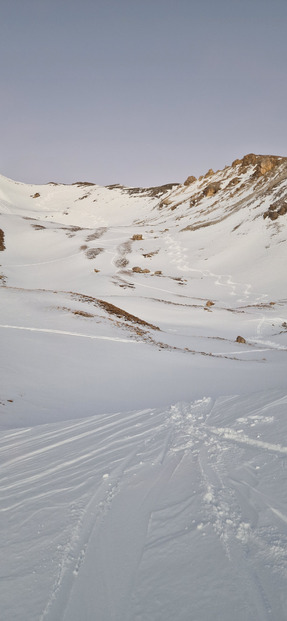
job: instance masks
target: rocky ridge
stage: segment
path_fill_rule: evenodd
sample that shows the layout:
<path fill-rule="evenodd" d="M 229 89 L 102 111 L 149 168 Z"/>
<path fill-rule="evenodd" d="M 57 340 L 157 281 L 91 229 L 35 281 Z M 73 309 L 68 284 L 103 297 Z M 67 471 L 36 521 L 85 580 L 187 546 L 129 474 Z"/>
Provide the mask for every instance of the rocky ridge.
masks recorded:
<path fill-rule="evenodd" d="M 159 209 L 177 210 L 177 220 L 192 220 L 184 230 L 194 230 L 201 227 L 208 226 L 224 218 L 231 216 L 242 208 L 252 206 L 253 215 L 254 219 L 260 215 L 265 219 L 277 220 L 280 216 L 284 216 L 287 211 L 287 158 L 283 157 L 249 154 L 240 159 L 235 160 L 231 166 L 227 166 L 223 169 L 215 172 L 211 169 L 204 175 L 197 179 L 193 176 L 189 176 L 184 183 L 163 196 L 158 205 Z M 222 213 L 222 206 L 224 202 L 224 213 Z"/>

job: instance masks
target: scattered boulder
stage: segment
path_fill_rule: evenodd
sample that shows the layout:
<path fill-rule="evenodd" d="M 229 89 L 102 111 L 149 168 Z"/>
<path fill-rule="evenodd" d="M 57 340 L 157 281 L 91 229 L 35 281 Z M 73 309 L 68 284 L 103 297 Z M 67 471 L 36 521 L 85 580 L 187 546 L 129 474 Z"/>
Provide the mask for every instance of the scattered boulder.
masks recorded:
<path fill-rule="evenodd" d="M 276 203 L 270 205 L 270 206 L 266 212 L 264 212 L 263 217 L 265 220 L 268 216 L 269 219 L 274 220 L 278 219 L 278 217 L 286 214 L 287 212 L 287 203 L 281 201 Z"/>
<path fill-rule="evenodd" d="M 272 221 L 278 219 L 279 216 L 278 212 L 274 211 L 269 211 L 271 212 L 265 212 L 265 214 L 263 216 L 264 220 L 267 217 L 269 217 Z"/>
<path fill-rule="evenodd" d="M 141 240 L 143 240 L 143 238 L 142 234 L 134 234 L 131 239 L 134 241 Z"/>
<path fill-rule="evenodd" d="M 214 302 L 210 300 L 209 299 L 206 303 L 206 307 L 210 307 L 214 305 Z"/>
<path fill-rule="evenodd" d="M 278 210 L 278 212 L 277 210 L 278 215 L 285 215 L 287 212 L 287 203 L 286 203 L 282 205 L 281 206 Z"/>
<path fill-rule="evenodd" d="M 144 269 L 138 266 L 136 266 L 132 268 L 132 271 L 136 273 L 150 273 L 150 270 L 146 268 L 144 268 Z"/>
<path fill-rule="evenodd" d="M 246 343 L 246 342 L 245 338 L 239 335 L 238 337 L 237 335 L 236 342 L 239 343 L 244 343 L 242 344 Z"/>
<path fill-rule="evenodd" d="M 36 198 L 40 197 L 40 193 L 37 192 L 33 195 L 31 195 L 32 198 Z"/>

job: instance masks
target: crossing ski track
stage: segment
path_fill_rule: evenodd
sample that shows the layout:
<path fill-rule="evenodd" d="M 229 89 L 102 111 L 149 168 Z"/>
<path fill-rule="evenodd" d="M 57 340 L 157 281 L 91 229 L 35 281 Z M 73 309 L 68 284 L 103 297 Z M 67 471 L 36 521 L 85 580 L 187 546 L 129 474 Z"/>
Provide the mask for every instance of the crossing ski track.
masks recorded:
<path fill-rule="evenodd" d="M 287 577 L 287 516 L 286 512 L 287 446 L 269 439 L 283 423 L 285 428 L 287 395 L 267 392 L 247 398 L 231 397 L 215 400 L 204 398 L 190 404 L 179 403 L 167 409 L 153 409 L 96 416 L 85 419 L 4 432 L 0 440 L 1 468 L 1 522 L 10 526 L 1 530 L 1 572 L 4 589 L 12 578 L 20 596 L 2 605 L 3 618 L 16 621 L 23 618 L 23 598 L 27 617 L 32 621 L 80 620 L 127 621 L 138 619 L 173 620 L 175 613 L 180 621 L 192 618 L 208 619 L 220 613 L 220 619 L 243 621 L 245 612 L 255 621 L 285 619 L 287 601 L 286 590 L 282 589 Z M 180 561 L 185 572 L 181 583 L 170 583 L 169 568 Z M 228 596 L 226 610 L 218 599 L 218 590 L 223 585 Z M 30 589 L 37 590 L 37 597 L 29 602 Z M 214 560 L 207 567 L 206 553 Z"/>
<path fill-rule="evenodd" d="M 1 615 L 5 621 L 210 621 L 286 621 L 287 537 L 287 401 L 284 369 L 286 346 L 286 300 L 282 300 L 283 226 L 262 219 L 264 204 L 254 202 L 259 192 L 239 195 L 236 205 L 223 197 L 214 206 L 202 197 L 200 209 L 188 209 L 192 188 L 177 187 L 169 193 L 172 208 L 158 210 L 158 198 L 130 198 L 124 191 L 95 188 L 83 198 L 83 188 L 40 187 L 39 203 L 33 199 L 33 188 L 1 178 L 5 192 L 1 207 L 1 230 L 5 236 L 5 252 L 1 252 L 1 323 L 3 374 L 10 386 L 0 394 L 3 428 L 0 440 L 1 479 L 0 484 L 0 537 Z M 148 328 L 145 340 L 116 317 L 92 304 L 99 298 L 159 327 L 158 342 Z M 218 211 L 214 226 L 185 232 L 185 224 L 206 222 L 213 208 Z M 246 337 L 246 344 L 234 344 L 238 333 Z M 237 213 L 238 220 L 225 219 L 226 213 Z M 101 251 L 89 261 L 87 250 Z M 113 396 L 105 410 L 106 390 Z M 139 265 L 142 273 L 132 270 Z"/>

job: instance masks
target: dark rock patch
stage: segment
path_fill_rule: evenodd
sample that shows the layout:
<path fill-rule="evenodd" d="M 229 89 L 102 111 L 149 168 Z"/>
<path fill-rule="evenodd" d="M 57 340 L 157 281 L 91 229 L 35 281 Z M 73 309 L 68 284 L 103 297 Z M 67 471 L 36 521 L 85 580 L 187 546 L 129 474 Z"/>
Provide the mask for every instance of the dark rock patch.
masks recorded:
<path fill-rule="evenodd" d="M 78 181 L 79 182 L 75 182 L 71 185 L 75 185 L 79 187 L 88 186 L 95 186 L 95 184 L 90 182 L 84 181 L 86 182 L 82 182 Z"/>
<path fill-rule="evenodd" d="M 129 263 L 128 259 L 124 256 L 120 256 L 115 262 L 115 266 L 119 268 L 126 268 Z"/>
<path fill-rule="evenodd" d="M 270 205 L 269 209 L 265 212 L 264 211 L 263 217 L 264 219 L 268 218 L 272 220 L 272 221 L 276 220 L 280 216 L 285 215 L 287 212 L 287 202 L 283 201 L 278 202 Z"/>
<path fill-rule="evenodd" d="M 246 342 L 245 338 L 239 335 L 238 337 L 237 335 L 236 342 L 239 343 L 244 343 L 242 344 L 246 343 Z"/>
<path fill-rule="evenodd" d="M 107 228 L 105 227 L 99 227 L 99 228 L 94 231 L 94 232 L 89 234 L 86 238 L 86 241 L 89 242 L 99 238 L 106 232 Z"/>
<path fill-rule="evenodd" d="M 2 229 L 0 229 L 0 251 L 4 251 L 6 248 L 4 241 L 4 233 Z"/>
<path fill-rule="evenodd" d="M 181 184 L 177 183 L 170 183 L 159 186 L 152 187 L 146 188 L 135 187 L 133 188 L 123 188 L 125 192 L 132 195 L 133 194 L 144 194 L 148 196 L 157 198 L 158 197 L 177 186 Z M 121 187 L 119 186 L 105 186 L 110 188 L 115 187 Z"/>
<path fill-rule="evenodd" d="M 87 250 L 85 254 L 88 259 L 92 259 L 96 258 L 99 254 L 103 252 L 105 250 L 102 248 L 91 248 Z"/>

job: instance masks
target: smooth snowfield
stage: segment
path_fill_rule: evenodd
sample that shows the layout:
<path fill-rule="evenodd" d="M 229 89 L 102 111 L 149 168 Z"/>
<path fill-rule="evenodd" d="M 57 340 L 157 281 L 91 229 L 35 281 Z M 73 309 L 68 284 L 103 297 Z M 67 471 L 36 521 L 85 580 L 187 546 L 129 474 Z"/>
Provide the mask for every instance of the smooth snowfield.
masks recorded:
<path fill-rule="evenodd" d="M 287 192 L 281 159 L 275 176 L 254 182 L 254 166 L 241 172 L 240 165 L 215 174 L 212 180 L 221 182 L 220 199 L 205 196 L 204 189 L 210 179 L 198 180 L 191 186 L 135 191 L 119 187 L 105 188 L 85 184 L 28 186 L 0 177 L 0 228 L 3 233 L 0 255 L 0 336 L 1 340 L 0 445 L 1 470 L 0 493 L 1 590 L 0 597 L 1 618 L 6 621 L 226 621 L 285 621 L 287 612 L 287 410 L 286 215 L 273 222 L 262 217 L 269 205 Z M 235 197 L 227 189 L 235 184 L 240 190 Z M 240 334 L 246 342 L 235 341 Z"/>

